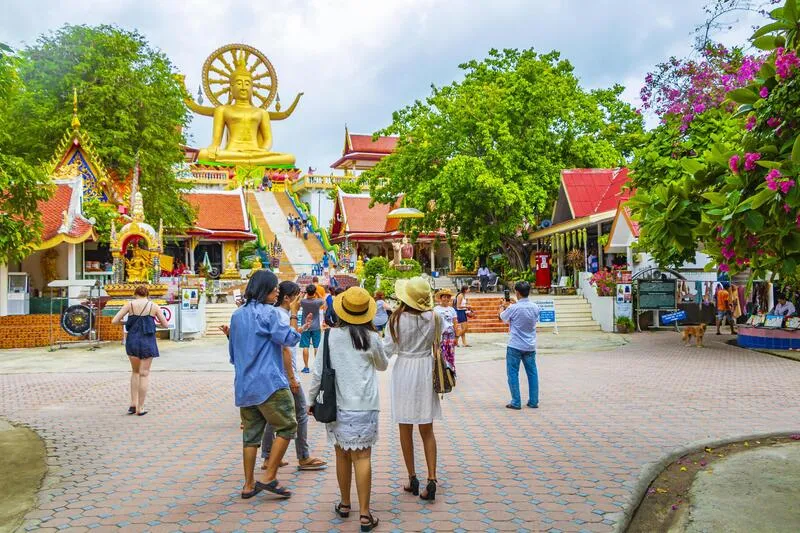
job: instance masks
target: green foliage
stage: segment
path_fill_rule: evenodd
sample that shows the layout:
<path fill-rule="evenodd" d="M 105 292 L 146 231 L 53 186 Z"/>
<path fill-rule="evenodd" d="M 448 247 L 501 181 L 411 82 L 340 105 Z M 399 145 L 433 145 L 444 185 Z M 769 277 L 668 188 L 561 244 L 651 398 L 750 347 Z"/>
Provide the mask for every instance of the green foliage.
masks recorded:
<path fill-rule="evenodd" d="M 0 131 L 13 131 L 14 135 L 0 138 L 0 152 L 17 155 L 30 163 L 49 160 L 71 122 L 73 87 L 78 91 L 80 127 L 90 135 L 96 152 L 108 169 L 123 178 L 131 173 L 138 153 L 141 171 L 140 188 L 145 198 L 146 217 L 152 222 L 162 219 L 167 227 L 180 229 L 191 223 L 192 213 L 190 207 L 181 197 L 181 189 L 187 186 L 176 181 L 172 166 L 184 160 L 180 146 L 185 140 L 181 130 L 188 122 L 188 111 L 183 101 L 184 90 L 174 77 L 173 67 L 165 54 L 149 45 L 141 34 L 106 25 L 93 27 L 65 25 L 57 31 L 40 36 L 36 42 L 21 51 L 18 70 L 20 84 L 25 88 L 14 93 L 0 117 Z"/>
<path fill-rule="evenodd" d="M 616 325 L 621 329 L 626 329 L 629 331 L 633 330 L 635 326 L 632 319 L 625 316 L 621 316 L 616 318 Z"/>
<path fill-rule="evenodd" d="M 0 152 L 0 225 L 0 264 L 21 260 L 32 251 L 30 244 L 40 242 L 42 226 L 41 216 L 37 208 L 37 201 L 48 199 L 52 192 L 48 177 L 41 167 L 32 167 L 20 158 L 6 155 Z"/>
<path fill-rule="evenodd" d="M 99 242 L 106 244 L 109 243 L 112 221 L 117 220 L 119 215 L 116 209 L 110 205 L 102 202 L 95 198 L 84 199 L 83 206 L 83 213 L 86 218 L 94 219 L 94 227 L 98 235 Z"/>
<path fill-rule="evenodd" d="M 362 188 L 359 182 L 354 180 L 349 182 L 341 182 L 335 187 L 328 192 L 327 196 L 331 201 L 335 202 L 338 195 L 339 188 L 343 192 L 347 194 L 357 194 L 362 192 Z"/>
<path fill-rule="evenodd" d="M 459 249 L 470 247 L 482 255 L 502 247 L 513 265 L 522 269 L 529 260 L 522 245 L 527 237 L 520 230 L 526 223 L 533 223 L 550 208 L 555 197 L 562 168 L 622 166 L 642 139 L 642 121 L 632 107 L 620 101 L 621 86 L 590 92 L 580 88 L 571 64 L 555 52 L 540 55 L 531 50 L 492 50 L 486 59 L 460 65 L 465 73 L 463 80 L 443 87 L 434 87 L 430 96 L 394 113 L 392 124 L 379 134 L 400 136 L 399 149 L 362 176 L 369 183 L 372 196 L 379 202 L 390 203 L 401 194 L 406 194 L 406 204 L 422 210 L 427 215 L 413 227 L 428 230 L 444 227 L 451 234 L 458 233 Z"/>
<path fill-rule="evenodd" d="M 422 270 L 421 266 L 418 261 L 411 259 L 405 259 L 400 262 L 403 264 L 412 266 L 409 270 L 398 270 L 391 266 L 390 262 L 385 257 L 374 257 L 366 262 L 364 266 L 363 276 L 365 289 L 373 294 L 376 289 L 377 277 L 380 276 L 380 290 L 383 290 L 387 297 L 394 294 L 394 282 L 398 279 L 405 279 L 421 275 Z"/>

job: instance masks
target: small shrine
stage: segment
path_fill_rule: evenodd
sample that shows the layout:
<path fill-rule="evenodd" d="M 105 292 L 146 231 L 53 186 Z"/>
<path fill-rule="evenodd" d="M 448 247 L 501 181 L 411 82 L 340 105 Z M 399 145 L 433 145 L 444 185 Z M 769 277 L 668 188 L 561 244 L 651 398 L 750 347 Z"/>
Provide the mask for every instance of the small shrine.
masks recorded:
<path fill-rule="evenodd" d="M 110 239 L 110 248 L 113 257 L 112 272 L 112 283 L 105 284 L 105 290 L 111 298 L 107 305 L 113 307 L 120 306 L 133 297 L 136 287 L 141 284 L 147 284 L 151 298 L 158 304 L 167 303 L 162 299 L 157 298 L 166 294 L 168 286 L 158 283 L 161 271 L 160 255 L 163 251 L 163 228 L 160 223 L 158 231 L 144 221 L 144 211 L 142 195 L 137 191 L 134 195 L 132 214 L 132 220 L 126 224 L 117 233 L 116 224 L 112 223 Z"/>

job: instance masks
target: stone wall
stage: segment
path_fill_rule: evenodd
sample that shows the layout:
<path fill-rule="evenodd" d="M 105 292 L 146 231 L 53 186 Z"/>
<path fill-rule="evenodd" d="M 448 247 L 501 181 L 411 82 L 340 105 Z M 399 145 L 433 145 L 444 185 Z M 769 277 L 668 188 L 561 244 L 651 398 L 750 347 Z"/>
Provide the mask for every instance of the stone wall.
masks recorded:
<path fill-rule="evenodd" d="M 79 340 L 64 332 L 59 323 L 60 315 L 16 315 L 0 317 L 0 349 L 38 347 L 50 345 L 51 324 L 53 337 L 57 340 L 65 342 Z M 123 330 L 121 325 L 112 325 L 110 316 L 95 317 L 100 341 L 108 341 L 112 340 L 119 341 L 123 339 Z"/>

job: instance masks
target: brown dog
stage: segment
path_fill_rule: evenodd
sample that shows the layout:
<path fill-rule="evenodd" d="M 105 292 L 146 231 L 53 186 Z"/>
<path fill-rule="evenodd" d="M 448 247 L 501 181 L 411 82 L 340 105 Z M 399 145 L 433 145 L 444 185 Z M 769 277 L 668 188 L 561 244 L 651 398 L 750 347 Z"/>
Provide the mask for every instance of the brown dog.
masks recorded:
<path fill-rule="evenodd" d="M 703 347 L 703 338 L 706 328 L 706 324 L 702 324 L 697 326 L 686 326 L 683 328 L 682 339 L 685 345 L 689 345 L 688 344 L 693 336 L 695 337 L 695 346 L 699 347 Z"/>

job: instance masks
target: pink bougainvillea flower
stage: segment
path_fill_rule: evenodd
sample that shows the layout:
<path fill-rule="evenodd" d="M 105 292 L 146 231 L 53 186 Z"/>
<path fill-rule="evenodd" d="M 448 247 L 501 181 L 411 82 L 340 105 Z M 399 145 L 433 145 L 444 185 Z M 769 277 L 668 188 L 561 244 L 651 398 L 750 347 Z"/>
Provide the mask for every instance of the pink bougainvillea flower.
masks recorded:
<path fill-rule="evenodd" d="M 755 170 L 756 166 L 756 162 L 761 158 L 761 154 L 756 152 L 757 153 L 745 153 L 745 160 L 744 167 L 746 171 L 750 171 Z"/>
<path fill-rule="evenodd" d="M 782 122 L 781 118 L 775 117 L 771 117 L 767 119 L 767 125 L 771 128 L 775 128 L 779 126 Z"/>
<path fill-rule="evenodd" d="M 788 51 L 783 48 L 777 48 L 776 53 L 775 66 L 778 78 L 782 80 L 785 80 L 792 76 L 797 67 L 800 66 L 800 60 L 792 49 Z"/>
<path fill-rule="evenodd" d="M 769 94 L 769 91 L 767 87 L 766 86 L 762 86 L 759 92 L 759 96 L 762 98 L 767 98 Z"/>
<path fill-rule="evenodd" d="M 729 272 L 730 269 L 728 264 L 724 263 L 721 263 L 718 268 L 719 271 L 722 272 Z M 800 218 L 799 216 L 798 222 L 798 226 L 800 226 Z"/>
<path fill-rule="evenodd" d="M 729 160 L 729 166 L 731 170 L 734 174 L 738 174 L 739 167 L 740 157 L 738 154 L 734 154 Z"/>
<path fill-rule="evenodd" d="M 780 187 L 782 193 L 785 195 L 795 186 L 795 181 L 791 179 L 789 179 L 779 183 L 779 187 Z"/>
<path fill-rule="evenodd" d="M 745 127 L 747 131 L 751 131 L 755 127 L 757 123 L 757 119 L 755 115 L 750 115 L 747 120 Z"/>
<path fill-rule="evenodd" d="M 789 213 L 791 211 L 791 207 L 787 204 L 785 204 L 784 203 L 783 208 L 786 213 Z"/>
<path fill-rule="evenodd" d="M 800 440 L 800 434 L 794 434 L 789 437 L 793 440 Z"/>

